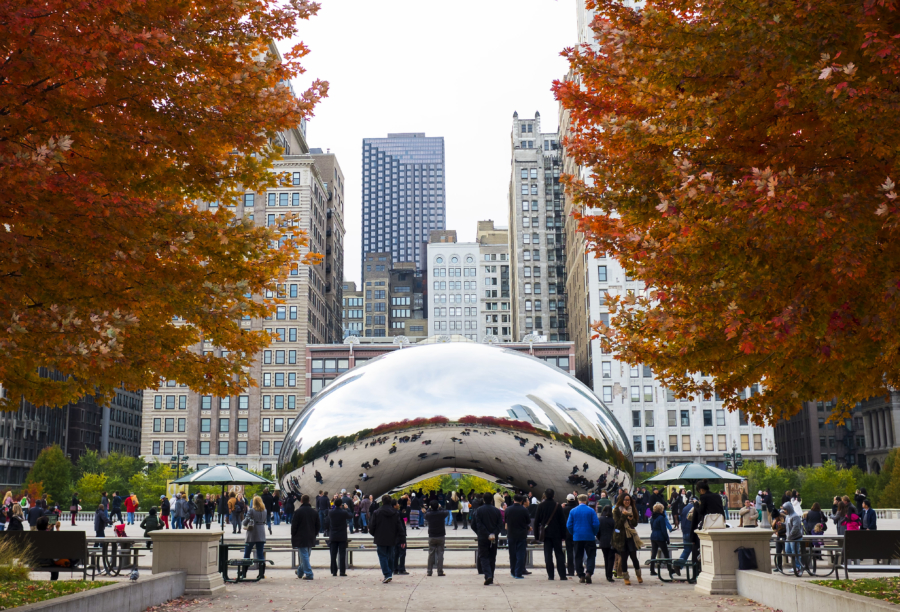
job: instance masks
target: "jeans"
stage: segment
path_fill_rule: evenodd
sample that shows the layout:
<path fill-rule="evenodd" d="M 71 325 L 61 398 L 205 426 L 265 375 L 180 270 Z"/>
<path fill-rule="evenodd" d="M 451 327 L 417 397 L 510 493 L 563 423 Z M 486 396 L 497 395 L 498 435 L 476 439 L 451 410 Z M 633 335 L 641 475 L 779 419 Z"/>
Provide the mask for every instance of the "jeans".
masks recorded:
<path fill-rule="evenodd" d="M 263 562 L 258 564 L 261 573 L 263 571 L 265 556 L 264 546 L 266 542 L 249 542 L 245 543 L 244 552 L 244 558 L 246 559 L 250 558 L 250 553 L 255 545 L 256 551 L 256 559 Z"/>
<path fill-rule="evenodd" d="M 393 574 L 393 546 L 385 546 L 377 545 L 376 550 L 382 572 L 385 578 L 390 578 Z"/>
<path fill-rule="evenodd" d="M 281 521 L 280 513 L 276 511 L 277 512 L 273 512 L 272 519 L 275 526 L 280 525 Z"/>
<path fill-rule="evenodd" d="M 360 519 L 363 530 L 367 530 L 368 527 L 367 522 L 367 514 L 365 513 L 361 513 L 360 515 Z"/>
<path fill-rule="evenodd" d="M 183 518 L 179 517 L 174 517 L 173 515 L 172 520 L 172 528 L 175 529 L 183 529 Z"/>
<path fill-rule="evenodd" d="M 433 568 L 436 564 L 439 573 L 443 573 L 443 566 L 445 543 L 445 537 L 436 537 L 434 538 L 429 538 L 428 543 L 429 549 L 428 549 L 427 572 L 430 576 L 433 570 Z"/>
<path fill-rule="evenodd" d="M 346 575 L 347 561 L 347 541 L 338 542 L 332 541 L 329 543 L 331 562 L 331 572 L 333 575 L 337 575 L 339 570 L 341 575 Z"/>
<path fill-rule="evenodd" d="M 322 533 L 324 533 L 325 527 L 325 521 L 327 516 L 327 512 L 323 510 L 318 510 L 320 524 L 322 531 Z"/>
<path fill-rule="evenodd" d="M 562 538 L 551 538 L 545 536 L 543 545 L 545 565 L 549 578 L 553 578 L 554 568 L 558 571 L 560 578 L 566 577 L 566 568 L 565 557 L 563 551 L 563 542 Z M 554 554 L 556 561 L 556 567 L 554 567 Z"/>
<path fill-rule="evenodd" d="M 272 512 L 267 512 L 266 519 L 266 527 L 271 530 L 272 518 Z"/>
<path fill-rule="evenodd" d="M 126 513 L 127 517 L 127 524 L 132 525 L 134 524 L 134 519 L 135 513 L 133 512 L 128 512 Z"/>
<path fill-rule="evenodd" d="M 801 551 L 800 545 L 800 541 L 786 541 L 785 544 L 785 554 L 793 556 L 791 560 L 795 568 L 800 566 L 800 559 L 799 555 Z"/>
<path fill-rule="evenodd" d="M 497 550 L 497 544 L 495 539 L 494 541 L 478 538 L 478 556 L 480 573 L 484 575 L 485 579 L 492 579 L 495 573 Z"/>
<path fill-rule="evenodd" d="M 690 536 L 683 536 L 683 550 L 680 559 L 683 561 L 687 561 L 692 552 L 693 546 Z"/>
<path fill-rule="evenodd" d="M 509 537 L 508 542 L 510 565 L 510 572 L 515 577 L 523 577 L 525 569 L 526 547 L 526 538 L 515 538 Z"/>
<path fill-rule="evenodd" d="M 613 573 L 615 562 L 615 551 L 611 548 L 601 548 L 602 554 L 603 554 L 605 574 L 608 580 L 613 580 Z"/>
<path fill-rule="evenodd" d="M 302 573 L 309 579 L 313 579 L 313 573 L 310 561 L 311 548 L 307 547 L 301 547 L 297 549 L 299 554 L 299 566 L 297 570 L 297 576 L 300 577 Z"/>
<path fill-rule="evenodd" d="M 576 574 L 580 577 L 584 577 L 585 575 L 592 576 L 595 568 L 596 550 L 596 540 L 590 540 L 588 541 L 574 541 L 575 547 L 574 554 L 575 558 Z M 585 566 L 585 555 L 587 556 L 586 568 Z"/>
<path fill-rule="evenodd" d="M 405 564 L 406 556 L 406 546 L 396 545 L 393 547 L 394 551 L 393 563 L 394 565 L 394 573 L 406 572 Z"/>
<path fill-rule="evenodd" d="M 231 515 L 231 522 L 233 529 L 233 533 L 238 533 L 241 529 L 240 518 L 240 514 L 234 511 Z"/>
<path fill-rule="evenodd" d="M 451 512 L 448 512 L 447 516 L 445 519 L 445 526 L 449 526 L 451 525 L 453 521 L 452 514 Z"/>
<path fill-rule="evenodd" d="M 6 524 L 4 523 L 0 523 L 0 532 L 3 532 L 5 530 Z"/>

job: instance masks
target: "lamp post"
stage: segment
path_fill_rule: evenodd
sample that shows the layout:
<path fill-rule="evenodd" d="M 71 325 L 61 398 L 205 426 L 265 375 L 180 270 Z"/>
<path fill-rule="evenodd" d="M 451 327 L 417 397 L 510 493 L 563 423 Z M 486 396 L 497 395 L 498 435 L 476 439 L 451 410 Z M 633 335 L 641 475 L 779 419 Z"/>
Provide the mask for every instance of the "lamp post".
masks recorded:
<path fill-rule="evenodd" d="M 738 453 L 737 441 L 733 439 L 732 449 L 731 453 L 726 452 L 724 454 L 726 461 L 726 469 L 731 468 L 731 471 L 737 475 L 737 471 L 743 464 L 741 453 Z"/>
<path fill-rule="evenodd" d="M 174 465 L 176 469 L 176 481 L 180 476 L 180 469 L 183 464 L 186 468 L 189 457 L 180 453 L 175 456 L 171 456 L 171 461 Z"/>

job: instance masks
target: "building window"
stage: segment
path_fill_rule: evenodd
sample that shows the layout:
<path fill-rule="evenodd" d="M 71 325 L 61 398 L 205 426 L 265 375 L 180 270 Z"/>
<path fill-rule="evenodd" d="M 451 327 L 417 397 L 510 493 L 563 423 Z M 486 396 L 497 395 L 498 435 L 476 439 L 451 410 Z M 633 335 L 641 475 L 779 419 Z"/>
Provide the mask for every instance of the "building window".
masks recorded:
<path fill-rule="evenodd" d="M 174 445 L 172 441 L 165 441 L 163 446 L 165 455 L 172 455 L 174 451 Z"/>
<path fill-rule="evenodd" d="M 268 441 L 263 441 L 261 444 L 261 454 L 264 455 L 269 455 L 270 453 L 270 442 Z"/>
<path fill-rule="evenodd" d="M 633 427 L 641 427 L 641 410 L 632 410 L 632 423 Z"/>
<path fill-rule="evenodd" d="M 159 455 L 160 453 L 160 442 L 158 441 L 153 441 L 152 446 L 152 454 L 155 455 Z"/>
<path fill-rule="evenodd" d="M 703 423 L 704 427 L 709 427 L 713 426 L 712 410 L 703 410 Z"/>
<path fill-rule="evenodd" d="M 153 421 L 153 431 L 156 432 L 160 432 L 161 430 L 161 419 L 159 418 L 154 418 Z"/>
<path fill-rule="evenodd" d="M 654 410 L 645 410 L 644 412 L 645 426 L 648 427 L 654 427 Z"/>
<path fill-rule="evenodd" d="M 211 430 L 211 418 L 201 418 L 200 425 L 200 431 L 204 433 L 209 433 Z"/>
<path fill-rule="evenodd" d="M 677 435 L 669 435 L 669 452 L 678 452 L 678 442 Z"/>
<path fill-rule="evenodd" d="M 691 439 L 690 435 L 682 435 L 682 451 L 687 452 L 691 452 Z"/>
<path fill-rule="evenodd" d="M 238 441 L 237 444 L 237 454 L 240 455 L 247 455 L 247 445 L 248 445 L 247 441 Z"/>
<path fill-rule="evenodd" d="M 602 398 L 604 402 L 613 402 L 612 391 L 612 386 L 604 386 L 603 389 L 603 398 Z"/>
<path fill-rule="evenodd" d="M 230 453 L 228 451 L 229 445 L 228 441 L 218 441 L 218 455 L 222 456 L 226 456 Z"/>
<path fill-rule="evenodd" d="M 220 418 L 219 421 L 219 433 L 225 433 L 229 432 L 230 424 L 230 418 Z"/>
<path fill-rule="evenodd" d="M 640 402 L 640 387 L 638 386 L 633 386 L 629 389 L 631 389 L 631 402 Z"/>
<path fill-rule="evenodd" d="M 607 282 L 607 266 L 598 266 L 598 281 L 601 282 Z"/>
<path fill-rule="evenodd" d="M 246 418 L 239 418 L 238 421 L 238 432 L 247 432 L 248 430 L 248 419 Z"/>
<path fill-rule="evenodd" d="M 249 410 L 249 395 L 242 395 L 238 397 L 239 402 L 238 407 L 239 410 Z"/>
<path fill-rule="evenodd" d="M 611 362 L 602 362 L 602 378 L 607 379 L 611 379 Z"/>
<path fill-rule="evenodd" d="M 633 448 L 634 452 L 642 452 L 642 440 L 641 436 L 633 436 Z"/>
<path fill-rule="evenodd" d="M 721 409 L 716 409 L 716 425 L 722 427 L 720 426 L 725 426 L 725 410 Z"/>
<path fill-rule="evenodd" d="M 713 451 L 715 450 L 714 446 L 714 442 L 713 435 L 707 434 L 705 437 L 705 451 Z"/>
<path fill-rule="evenodd" d="M 668 427 L 677 427 L 677 411 L 673 410 L 667 410 L 668 423 Z"/>
<path fill-rule="evenodd" d="M 646 451 L 649 453 L 656 452 L 655 443 L 655 436 L 649 434 L 646 438 Z"/>
<path fill-rule="evenodd" d="M 651 386 L 644 386 L 644 401 L 647 402 L 652 402 L 653 400 L 653 387 Z"/>
<path fill-rule="evenodd" d="M 199 445 L 199 455 L 210 455 L 210 441 L 201 441 Z"/>
<path fill-rule="evenodd" d="M 230 397 L 222 397 L 224 398 L 220 398 L 220 410 L 230 410 Z"/>
<path fill-rule="evenodd" d="M 741 437 L 740 447 L 742 451 L 749 451 L 750 447 L 749 434 L 741 434 L 740 439 Z"/>
<path fill-rule="evenodd" d="M 167 432 L 174 432 L 174 424 L 175 420 L 172 418 L 166 418 L 165 421 L 164 431 Z"/>
<path fill-rule="evenodd" d="M 763 451 L 762 435 L 760 434 L 753 434 L 753 450 L 758 451 Z"/>
<path fill-rule="evenodd" d="M 201 396 L 201 410 L 210 410 L 212 402 L 212 396 Z"/>
<path fill-rule="evenodd" d="M 718 434 L 717 439 L 718 451 L 728 451 L 727 445 L 726 434 Z"/>
<path fill-rule="evenodd" d="M 683 427 L 690 427 L 690 412 L 687 410 L 680 410 L 680 425 Z"/>
<path fill-rule="evenodd" d="M 185 432 L 186 430 L 186 419 L 182 418 L 178 418 L 178 432 Z"/>

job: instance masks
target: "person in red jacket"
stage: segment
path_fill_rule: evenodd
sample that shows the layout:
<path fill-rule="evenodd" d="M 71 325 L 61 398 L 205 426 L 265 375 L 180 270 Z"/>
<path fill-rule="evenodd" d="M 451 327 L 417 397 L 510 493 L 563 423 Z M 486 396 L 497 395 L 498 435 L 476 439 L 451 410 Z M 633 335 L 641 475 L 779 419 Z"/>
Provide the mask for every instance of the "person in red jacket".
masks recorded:
<path fill-rule="evenodd" d="M 125 498 L 124 503 L 126 510 L 127 525 L 134 525 L 135 513 L 138 506 L 137 497 L 133 494 Z"/>

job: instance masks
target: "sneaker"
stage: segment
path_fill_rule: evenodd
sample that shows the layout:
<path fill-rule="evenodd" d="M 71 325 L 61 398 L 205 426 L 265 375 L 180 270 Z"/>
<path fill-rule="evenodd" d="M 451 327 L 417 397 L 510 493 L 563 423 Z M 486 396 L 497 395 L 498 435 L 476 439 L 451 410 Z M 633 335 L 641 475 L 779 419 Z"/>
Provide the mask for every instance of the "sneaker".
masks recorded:
<path fill-rule="evenodd" d="M 391 582 L 392 578 L 390 577 L 385 577 L 382 581 L 383 584 L 386 584 Z"/>
<path fill-rule="evenodd" d="M 513 578 L 518 579 L 524 579 L 524 576 L 516 576 Z"/>
<path fill-rule="evenodd" d="M 311 577 L 305 576 L 307 575 L 303 575 L 299 578 L 302 580 L 306 580 L 309 581 L 314 579 Z"/>

